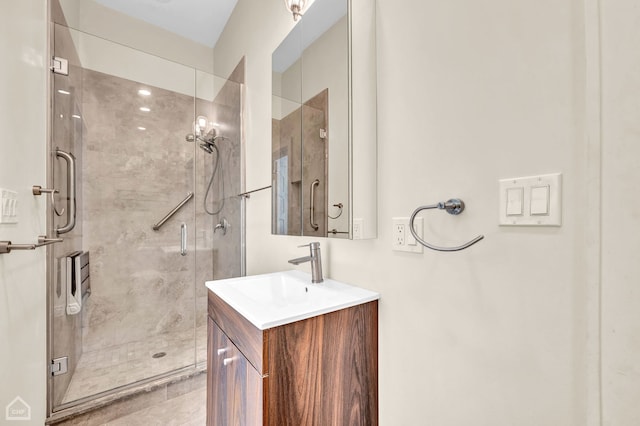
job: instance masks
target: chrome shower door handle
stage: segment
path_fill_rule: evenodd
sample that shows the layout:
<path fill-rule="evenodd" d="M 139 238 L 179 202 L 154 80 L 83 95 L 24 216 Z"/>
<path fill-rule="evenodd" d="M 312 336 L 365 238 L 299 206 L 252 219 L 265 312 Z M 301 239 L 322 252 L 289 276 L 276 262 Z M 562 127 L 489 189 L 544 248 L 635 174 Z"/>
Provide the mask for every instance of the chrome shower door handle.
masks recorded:
<path fill-rule="evenodd" d="M 55 230 L 57 234 L 61 234 L 69 232 L 75 227 L 76 219 L 76 180 L 75 157 L 71 154 L 58 149 L 56 151 L 56 156 L 64 159 L 67 164 L 67 206 L 68 204 L 67 213 L 68 219 L 66 224 L 64 226 L 56 228 Z"/>
<path fill-rule="evenodd" d="M 320 183 L 319 179 L 315 179 L 312 183 L 311 185 L 310 192 L 310 225 L 314 230 L 318 230 L 319 226 L 315 223 L 315 187 L 319 185 Z"/>
<path fill-rule="evenodd" d="M 182 256 L 186 256 L 187 252 L 187 227 L 186 223 L 182 223 L 181 226 L 181 240 L 180 253 Z"/>

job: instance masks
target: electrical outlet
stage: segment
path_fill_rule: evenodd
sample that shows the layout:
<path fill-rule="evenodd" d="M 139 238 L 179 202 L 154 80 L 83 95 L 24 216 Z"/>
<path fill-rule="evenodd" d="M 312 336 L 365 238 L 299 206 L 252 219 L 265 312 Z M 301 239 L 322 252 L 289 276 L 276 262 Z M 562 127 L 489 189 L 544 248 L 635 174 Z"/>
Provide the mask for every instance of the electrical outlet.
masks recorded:
<path fill-rule="evenodd" d="M 363 238 L 364 226 L 364 220 L 361 218 L 354 218 L 353 221 L 353 238 L 354 240 L 358 240 Z"/>
<path fill-rule="evenodd" d="M 423 253 L 423 246 L 417 242 L 411 233 L 409 226 L 409 218 L 405 217 L 394 217 L 392 220 L 392 251 L 398 251 L 416 253 Z M 417 217 L 414 221 L 414 227 L 417 234 L 422 239 L 423 225 L 423 218 Z"/>
<path fill-rule="evenodd" d="M 394 233 L 395 245 L 400 246 L 404 246 L 405 244 L 405 225 L 403 224 L 394 224 Z"/>

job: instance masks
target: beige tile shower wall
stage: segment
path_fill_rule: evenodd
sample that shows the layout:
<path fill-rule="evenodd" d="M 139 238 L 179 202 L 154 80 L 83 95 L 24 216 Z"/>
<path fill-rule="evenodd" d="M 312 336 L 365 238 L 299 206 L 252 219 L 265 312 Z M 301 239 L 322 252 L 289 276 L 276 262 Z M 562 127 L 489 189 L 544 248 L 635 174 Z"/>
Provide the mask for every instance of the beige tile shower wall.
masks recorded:
<path fill-rule="evenodd" d="M 225 236 L 219 230 L 213 235 L 214 259 L 214 279 L 219 279 L 239 276 L 241 260 L 240 255 L 241 234 L 242 224 L 240 220 L 240 199 L 237 195 L 244 191 L 244 167 L 242 155 L 243 143 L 243 113 L 243 87 L 245 68 L 245 60 L 241 59 L 215 98 L 213 105 L 213 120 L 218 123 L 219 138 L 217 142 L 220 152 L 221 175 L 224 181 L 224 196 L 225 202 L 222 211 L 216 216 L 216 223 L 225 218 L 230 222 L 230 226 Z M 210 198 L 219 200 L 214 204 L 219 206 L 223 191 L 217 191 L 218 196 Z M 216 194 L 216 181 L 212 187 L 213 194 Z"/>
<path fill-rule="evenodd" d="M 213 249 L 214 227 L 217 222 L 215 217 L 206 213 L 203 206 L 207 186 L 213 170 L 215 154 L 208 154 L 199 148 L 195 148 L 195 195 L 193 200 L 195 212 L 196 230 L 195 240 L 196 274 L 196 323 L 198 327 L 206 327 L 207 307 L 207 290 L 203 283 L 214 278 Z M 213 108 L 213 103 L 197 98 L 195 107 L 196 117 L 203 116 L 207 117 L 210 125 L 214 123 Z M 197 147 L 201 142 L 196 142 Z"/>
<path fill-rule="evenodd" d="M 196 116 L 205 115 L 219 135 L 215 142 L 220 154 L 217 173 L 211 185 L 211 189 L 207 202 L 207 208 L 211 213 L 221 209 L 218 215 L 209 215 L 204 208 L 205 196 L 213 171 L 217 153 L 209 154 L 200 149 L 196 149 L 196 192 L 195 201 L 197 234 L 196 239 L 196 322 L 197 330 L 206 330 L 207 312 L 207 290 L 204 285 L 205 281 L 241 276 L 241 259 L 240 254 L 241 240 L 240 199 L 237 195 L 243 191 L 242 136 L 242 82 L 244 78 L 244 60 L 242 60 L 227 80 L 222 83 L 216 77 L 216 82 L 221 86 L 216 88 L 217 94 L 213 102 L 196 99 Z M 224 219 L 230 223 L 226 235 L 220 230 L 214 232 L 214 226 Z M 206 334 L 197 333 L 196 338 L 199 346 L 206 343 Z M 198 361 L 206 361 L 206 353 L 198 353 Z"/>
<path fill-rule="evenodd" d="M 84 70 L 84 89 L 83 110 L 86 126 L 83 173 L 85 182 L 83 191 L 84 245 L 92 254 L 92 292 L 83 321 L 84 347 L 87 351 L 138 340 L 155 334 L 180 330 L 192 335 L 194 324 L 194 256 L 180 256 L 180 223 L 188 223 L 189 241 L 194 241 L 194 204 L 188 204 L 158 231 L 153 231 L 151 227 L 193 189 L 194 145 L 184 140 L 192 125 L 194 106 L 194 98 L 89 70 Z M 151 97 L 140 97 L 137 92 L 141 87 L 152 91 Z M 141 105 L 150 108 L 150 112 L 140 112 Z"/>

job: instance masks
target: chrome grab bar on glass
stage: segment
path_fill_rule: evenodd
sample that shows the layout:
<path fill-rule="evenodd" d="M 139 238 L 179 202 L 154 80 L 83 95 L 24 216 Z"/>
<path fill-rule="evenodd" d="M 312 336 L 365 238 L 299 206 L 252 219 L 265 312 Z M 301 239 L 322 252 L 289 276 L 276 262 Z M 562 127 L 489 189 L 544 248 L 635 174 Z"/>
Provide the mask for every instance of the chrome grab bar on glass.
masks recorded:
<path fill-rule="evenodd" d="M 181 244 L 180 253 L 182 256 L 186 256 L 187 252 L 187 227 L 186 223 L 182 223 L 181 226 Z"/>
<path fill-rule="evenodd" d="M 310 190 L 310 225 L 314 230 L 318 230 L 319 226 L 315 223 L 314 219 L 315 213 L 315 187 L 319 185 L 320 183 L 319 179 L 317 179 L 312 182 Z"/>
<path fill-rule="evenodd" d="M 464 211 L 465 205 L 463 201 L 459 199 L 451 199 L 443 203 L 442 201 L 436 204 L 418 207 L 411 215 L 409 223 L 409 228 L 412 235 L 419 243 L 428 248 L 433 250 L 450 252 L 451 251 L 459 251 L 467 248 L 483 239 L 484 235 L 480 235 L 468 242 L 459 246 L 451 247 L 446 247 L 436 246 L 426 242 L 417 235 L 414 227 L 414 223 L 416 216 L 420 211 L 428 209 L 442 209 L 453 215 L 458 215 Z"/>
<path fill-rule="evenodd" d="M 163 217 L 158 223 L 154 224 L 152 228 L 154 231 L 158 231 L 165 223 L 167 221 L 184 206 L 187 202 L 193 198 L 193 192 L 189 192 L 185 198 L 185 199 L 181 201 L 178 205 Z"/>
<path fill-rule="evenodd" d="M 67 207 L 67 213 L 68 221 L 64 226 L 56 228 L 55 230 L 57 234 L 69 233 L 75 227 L 76 219 L 76 198 L 75 157 L 71 154 L 56 148 L 56 156 L 64 159 L 67 163 Z M 56 212 L 58 214 L 57 209 Z"/>
<path fill-rule="evenodd" d="M 48 238 L 45 236 L 38 236 L 38 243 L 32 244 L 14 244 L 10 241 L 0 241 L 0 254 L 7 254 L 14 250 L 35 250 L 36 248 L 56 243 L 64 241 L 60 238 Z"/>

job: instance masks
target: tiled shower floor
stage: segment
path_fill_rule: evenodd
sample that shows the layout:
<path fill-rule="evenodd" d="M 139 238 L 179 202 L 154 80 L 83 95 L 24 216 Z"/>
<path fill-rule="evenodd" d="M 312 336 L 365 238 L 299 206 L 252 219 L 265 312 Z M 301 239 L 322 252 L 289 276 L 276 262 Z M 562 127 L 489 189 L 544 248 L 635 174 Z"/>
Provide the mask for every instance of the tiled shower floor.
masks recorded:
<path fill-rule="evenodd" d="M 67 403 L 85 397 L 93 395 L 194 364 L 195 360 L 202 361 L 206 360 L 206 326 L 196 329 L 196 349 L 194 353 L 193 333 L 178 332 L 151 336 L 145 340 L 110 347 L 90 352 L 83 353 L 74 373 L 62 402 Z M 159 358 L 153 358 L 153 355 L 162 352 L 167 354 Z"/>

